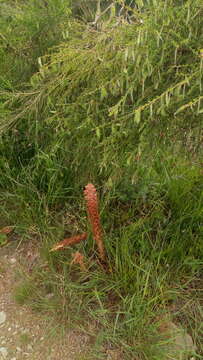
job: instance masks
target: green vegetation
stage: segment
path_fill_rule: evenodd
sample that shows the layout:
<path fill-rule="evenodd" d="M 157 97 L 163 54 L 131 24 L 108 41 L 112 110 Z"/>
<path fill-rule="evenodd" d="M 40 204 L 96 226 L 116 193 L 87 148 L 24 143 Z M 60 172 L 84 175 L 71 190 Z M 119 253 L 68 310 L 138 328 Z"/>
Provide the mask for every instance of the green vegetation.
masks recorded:
<path fill-rule="evenodd" d="M 27 333 L 23 333 L 19 336 L 19 340 L 21 344 L 21 345 L 25 346 L 29 344 L 31 341 L 32 340 L 29 334 Z"/>
<path fill-rule="evenodd" d="M 203 11 L 202 0 L 155 0 L 137 1 L 137 7 L 130 8 L 127 4 L 122 12 L 122 1 L 103 1 L 101 10 L 92 6 L 92 1 L 73 4 L 64 0 L 24 1 L 0 0 L 0 169 L 0 202 L 3 226 L 12 224 L 21 238 L 39 238 L 42 258 L 49 265 L 35 270 L 16 291 L 15 297 L 20 303 L 31 302 L 35 309 L 56 313 L 60 318 L 74 320 L 84 328 L 90 319 L 97 325 L 97 332 L 89 330 L 95 341 L 94 358 L 102 358 L 99 350 L 102 344 L 108 343 L 121 348 L 126 359 L 165 359 L 157 331 L 157 318 L 170 310 L 174 317 L 182 322 L 195 341 L 199 358 L 203 357 L 202 311 L 201 300 L 203 288 L 203 172 L 202 168 L 203 112 L 203 64 L 202 47 Z M 101 220 L 105 234 L 104 238 L 110 272 L 104 272 L 97 262 L 90 233 L 87 241 L 73 247 L 84 253 L 88 264 L 88 273 L 82 273 L 76 265 L 71 265 L 73 248 L 53 253 L 48 252 L 52 245 L 65 237 L 86 231 L 87 223 L 82 188 L 91 181 L 100 193 Z"/>

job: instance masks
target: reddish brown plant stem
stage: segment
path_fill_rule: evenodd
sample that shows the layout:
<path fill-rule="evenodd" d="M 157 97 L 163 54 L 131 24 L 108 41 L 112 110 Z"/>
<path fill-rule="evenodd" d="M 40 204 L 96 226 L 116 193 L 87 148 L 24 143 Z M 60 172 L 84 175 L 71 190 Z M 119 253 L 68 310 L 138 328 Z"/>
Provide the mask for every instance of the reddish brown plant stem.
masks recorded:
<path fill-rule="evenodd" d="M 93 235 L 93 237 L 97 245 L 100 259 L 103 261 L 105 260 L 105 253 L 102 235 L 102 229 L 101 227 L 99 214 L 98 207 L 98 202 L 97 193 L 96 189 L 93 184 L 88 184 L 85 188 L 84 192 L 84 196 L 86 201 L 87 207 L 87 211 L 92 229 Z"/>
<path fill-rule="evenodd" d="M 77 264 L 79 265 L 81 270 L 85 272 L 86 270 L 87 272 L 87 270 L 84 260 L 84 255 L 83 255 L 79 252 L 77 251 L 76 253 L 72 254 L 73 259 L 71 263 L 72 264 Z"/>
<path fill-rule="evenodd" d="M 83 234 L 78 235 L 68 238 L 67 238 L 60 242 L 55 245 L 54 246 L 51 250 L 51 251 L 55 251 L 61 249 L 62 249 L 66 246 L 68 246 L 76 244 L 83 240 L 85 240 L 87 237 L 87 233 L 83 233 Z"/>

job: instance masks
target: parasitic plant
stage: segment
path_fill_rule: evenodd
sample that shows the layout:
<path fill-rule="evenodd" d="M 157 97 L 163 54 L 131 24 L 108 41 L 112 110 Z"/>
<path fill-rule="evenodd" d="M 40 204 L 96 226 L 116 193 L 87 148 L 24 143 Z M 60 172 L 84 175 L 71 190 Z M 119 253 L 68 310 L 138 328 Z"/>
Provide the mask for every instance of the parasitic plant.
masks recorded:
<path fill-rule="evenodd" d="M 98 202 L 97 193 L 96 189 L 93 184 L 89 183 L 85 188 L 84 192 L 84 196 L 86 201 L 87 211 L 92 229 L 93 235 L 93 237 L 97 245 L 100 259 L 103 261 L 105 260 L 105 253 L 102 235 L 102 229 L 101 227 L 99 214 L 98 207 Z"/>
<path fill-rule="evenodd" d="M 77 264 L 79 265 L 81 270 L 85 272 L 86 270 L 87 272 L 87 268 L 84 261 L 84 255 L 77 251 L 76 253 L 72 254 L 73 259 L 71 263 L 72 264 Z"/>
<path fill-rule="evenodd" d="M 98 207 L 98 203 L 97 190 L 93 184 L 90 183 L 86 185 L 84 192 L 84 196 L 86 201 L 86 206 L 90 224 L 92 229 L 93 237 L 97 245 L 100 260 L 104 262 L 105 258 L 105 252 L 102 234 L 102 229 L 101 225 Z M 60 242 L 56 244 L 52 247 L 51 251 L 54 251 L 62 249 L 67 246 L 74 245 L 87 238 L 87 232 L 82 234 L 78 235 L 68 238 L 67 238 Z M 77 252 L 73 255 L 74 257 L 71 263 L 78 263 L 81 269 L 85 270 L 84 258 L 82 254 Z"/>
<path fill-rule="evenodd" d="M 67 238 L 60 242 L 54 245 L 54 247 L 52 247 L 51 251 L 54 251 L 62 249 L 66 246 L 68 246 L 76 244 L 83 240 L 85 240 L 87 237 L 87 233 L 83 233 L 83 234 L 78 235 L 68 238 Z"/>

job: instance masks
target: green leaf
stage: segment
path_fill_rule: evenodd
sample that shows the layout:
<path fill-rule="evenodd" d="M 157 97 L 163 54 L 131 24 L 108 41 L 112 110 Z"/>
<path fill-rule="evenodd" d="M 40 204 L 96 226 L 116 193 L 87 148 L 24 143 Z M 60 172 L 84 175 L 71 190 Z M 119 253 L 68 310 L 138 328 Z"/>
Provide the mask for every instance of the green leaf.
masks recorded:
<path fill-rule="evenodd" d="M 99 140 L 101 136 L 101 134 L 100 129 L 98 128 L 96 128 L 96 134 L 98 138 Z"/>
<path fill-rule="evenodd" d="M 135 110 L 134 120 L 136 124 L 139 124 L 141 119 L 141 110 L 137 110 L 136 112 Z"/>
<path fill-rule="evenodd" d="M 6 245 L 8 240 L 7 239 L 7 238 L 6 234 L 0 234 L 0 247 Z"/>
<path fill-rule="evenodd" d="M 108 96 L 108 94 L 105 88 L 103 86 L 101 89 L 101 100 L 102 100 Z"/>

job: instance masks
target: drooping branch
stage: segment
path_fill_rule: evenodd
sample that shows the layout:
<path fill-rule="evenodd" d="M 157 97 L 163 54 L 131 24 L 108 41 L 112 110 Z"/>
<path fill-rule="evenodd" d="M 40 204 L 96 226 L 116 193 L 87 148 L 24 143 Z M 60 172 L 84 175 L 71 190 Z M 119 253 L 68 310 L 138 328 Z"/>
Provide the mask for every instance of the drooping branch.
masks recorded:
<path fill-rule="evenodd" d="M 115 7 L 115 4 L 113 2 L 109 5 L 102 11 L 101 10 L 101 0 L 98 0 L 97 5 L 97 10 L 96 12 L 94 21 L 91 24 L 96 27 L 97 27 L 97 25 L 102 16 L 106 14 L 111 8 Z"/>

